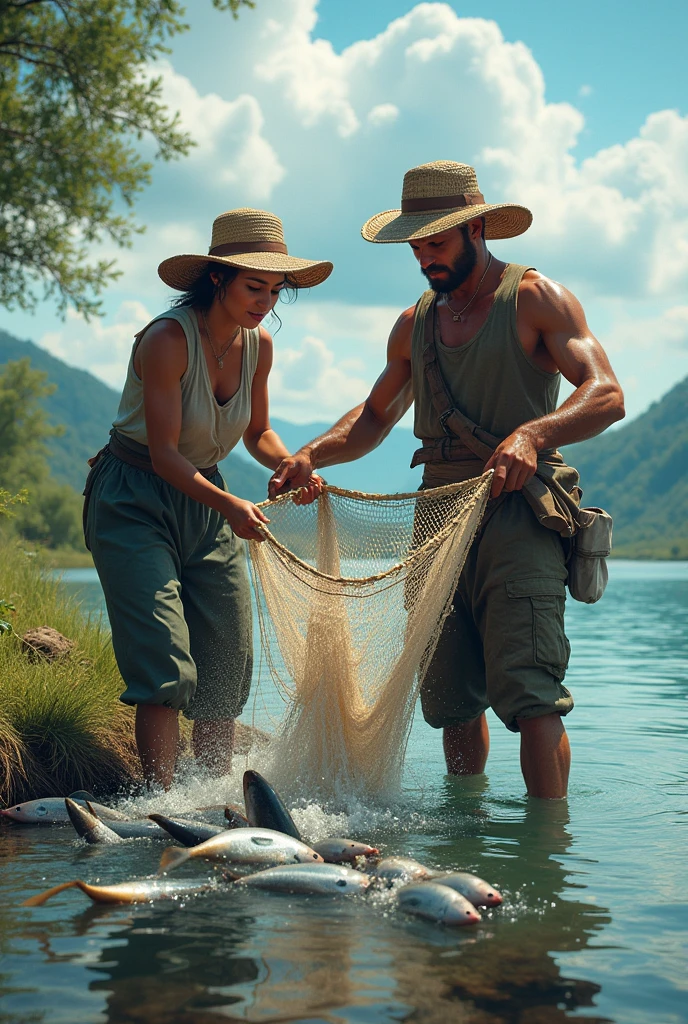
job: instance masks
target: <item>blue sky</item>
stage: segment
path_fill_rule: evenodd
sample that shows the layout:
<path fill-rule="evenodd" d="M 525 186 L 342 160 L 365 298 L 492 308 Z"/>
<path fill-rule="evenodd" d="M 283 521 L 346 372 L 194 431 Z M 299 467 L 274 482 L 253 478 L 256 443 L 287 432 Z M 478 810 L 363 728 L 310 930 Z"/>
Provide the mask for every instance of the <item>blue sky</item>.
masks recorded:
<path fill-rule="evenodd" d="M 191 32 L 176 40 L 170 60 L 161 65 L 167 102 L 177 109 L 199 144 L 187 161 L 155 166 L 154 182 L 139 202 L 136 214 L 148 229 L 128 253 L 101 247 L 118 258 L 124 276 L 106 295 L 104 320 L 88 325 L 71 313 L 63 324 L 47 304 L 34 315 L 5 313 L 1 326 L 120 387 L 134 331 L 166 305 L 169 294 L 155 276 L 158 261 L 177 252 L 206 252 L 213 216 L 225 209 L 246 205 L 272 209 L 282 217 L 293 254 L 334 260 L 335 271 L 330 280 L 283 311 L 271 391 L 274 412 L 295 421 L 332 419 L 362 399 L 383 365 L 386 337 L 399 311 L 413 303 L 424 285 L 406 246 L 370 246 L 360 239 L 360 224 L 376 211 L 397 206 L 405 169 L 434 158 L 473 162 L 488 200 L 522 202 L 534 210 L 534 225 L 525 236 L 492 246 L 499 257 L 532 265 L 570 286 L 583 301 L 591 326 L 606 347 L 627 393 L 628 413 L 636 415 L 688 373 L 688 125 L 684 44 L 688 26 L 688 5 L 659 0 L 653 6 L 583 1 L 574 5 L 528 0 L 413 4 L 407 0 L 261 0 L 236 23 L 212 9 L 209 0 L 194 0 L 189 16 Z"/>

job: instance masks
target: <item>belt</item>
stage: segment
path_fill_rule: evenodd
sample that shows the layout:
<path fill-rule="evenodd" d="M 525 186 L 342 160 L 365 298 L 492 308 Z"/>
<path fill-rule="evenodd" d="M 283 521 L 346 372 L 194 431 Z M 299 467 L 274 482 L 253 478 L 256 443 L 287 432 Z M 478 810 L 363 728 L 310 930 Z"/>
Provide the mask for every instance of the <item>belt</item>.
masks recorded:
<path fill-rule="evenodd" d="M 447 436 L 437 439 L 422 439 L 422 447 L 414 452 L 410 468 L 423 464 L 434 462 L 447 462 L 472 461 L 482 466 L 484 462 L 480 459 L 459 439 Z"/>
<path fill-rule="evenodd" d="M 113 431 L 107 446 L 96 455 L 93 460 L 89 460 L 89 464 L 94 465 L 101 455 L 108 451 L 121 461 L 125 463 L 150 474 L 157 475 L 147 449 L 140 451 L 134 451 L 123 441 L 116 431 Z M 215 464 L 207 468 L 196 467 L 198 472 L 208 479 L 218 472 L 218 466 Z M 144 445 L 138 445 L 138 448 L 145 449 Z"/>

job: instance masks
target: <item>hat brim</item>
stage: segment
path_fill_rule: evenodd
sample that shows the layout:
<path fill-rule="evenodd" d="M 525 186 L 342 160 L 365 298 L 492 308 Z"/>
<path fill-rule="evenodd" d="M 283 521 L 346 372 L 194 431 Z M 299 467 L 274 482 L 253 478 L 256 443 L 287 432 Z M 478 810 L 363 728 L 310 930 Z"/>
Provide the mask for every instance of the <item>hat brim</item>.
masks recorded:
<path fill-rule="evenodd" d="M 327 261 L 311 261 L 279 253 L 268 252 L 236 253 L 229 257 L 218 257 L 194 254 L 184 254 L 171 257 L 163 261 L 158 268 L 159 277 L 171 288 L 182 291 L 192 289 L 209 264 L 213 263 L 245 270 L 254 270 L 273 273 L 283 273 L 293 279 L 299 288 L 307 288 L 316 286 L 326 280 L 332 272 L 333 264 Z"/>
<path fill-rule="evenodd" d="M 409 214 L 397 209 L 383 212 L 369 219 L 362 227 L 361 234 L 366 241 L 378 243 L 398 243 L 419 240 L 461 225 L 477 218 L 485 217 L 485 238 L 493 239 L 514 237 L 526 231 L 532 222 L 532 212 L 523 206 L 511 204 L 482 204 L 445 211 L 431 211 Z"/>

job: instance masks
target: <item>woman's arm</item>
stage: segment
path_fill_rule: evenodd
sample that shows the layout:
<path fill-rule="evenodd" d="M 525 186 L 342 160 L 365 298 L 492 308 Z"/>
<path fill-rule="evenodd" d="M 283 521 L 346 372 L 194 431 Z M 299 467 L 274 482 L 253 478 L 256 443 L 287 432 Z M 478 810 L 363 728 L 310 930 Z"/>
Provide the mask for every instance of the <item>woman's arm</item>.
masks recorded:
<path fill-rule="evenodd" d="M 243 436 L 245 446 L 251 455 L 261 464 L 273 471 L 285 460 L 290 458 L 290 454 L 279 436 L 271 427 L 269 416 L 268 380 L 273 360 L 273 343 L 270 334 L 264 329 L 260 327 L 260 343 L 258 363 L 253 380 L 251 396 L 251 420 Z M 303 488 L 298 503 L 306 503 L 315 499 L 321 491 L 322 485 L 321 478 L 312 474 L 309 481 Z"/>
<path fill-rule="evenodd" d="M 137 352 L 140 373 L 143 383 L 144 408 L 149 452 L 155 472 L 170 484 L 190 497 L 220 512 L 229 522 L 236 535 L 245 539 L 262 540 L 263 536 L 257 528 L 257 523 L 268 522 L 264 514 L 252 503 L 241 499 L 217 487 L 204 477 L 178 450 L 182 418 L 181 379 L 187 367 L 187 345 L 182 327 L 176 321 L 166 320 L 154 323 L 140 341 Z"/>

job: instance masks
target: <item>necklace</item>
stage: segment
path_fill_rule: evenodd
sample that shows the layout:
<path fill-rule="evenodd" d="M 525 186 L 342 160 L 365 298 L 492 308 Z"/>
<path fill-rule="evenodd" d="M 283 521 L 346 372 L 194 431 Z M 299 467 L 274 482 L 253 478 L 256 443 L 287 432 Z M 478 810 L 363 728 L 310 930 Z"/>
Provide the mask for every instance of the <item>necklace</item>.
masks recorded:
<path fill-rule="evenodd" d="M 223 358 L 235 340 L 239 332 L 239 328 L 238 327 L 220 354 L 217 353 L 208 327 L 205 311 L 202 310 L 202 316 L 205 329 L 212 351 L 218 363 L 220 369 L 223 369 Z"/>
<path fill-rule="evenodd" d="M 492 261 L 492 255 L 490 252 L 488 261 L 477 287 L 469 300 L 463 308 L 458 312 L 453 309 L 450 305 L 447 296 L 445 295 L 444 300 L 447 307 L 452 314 L 454 322 L 462 322 L 462 317 L 465 312 L 473 302 L 477 295 L 488 272 Z"/>

